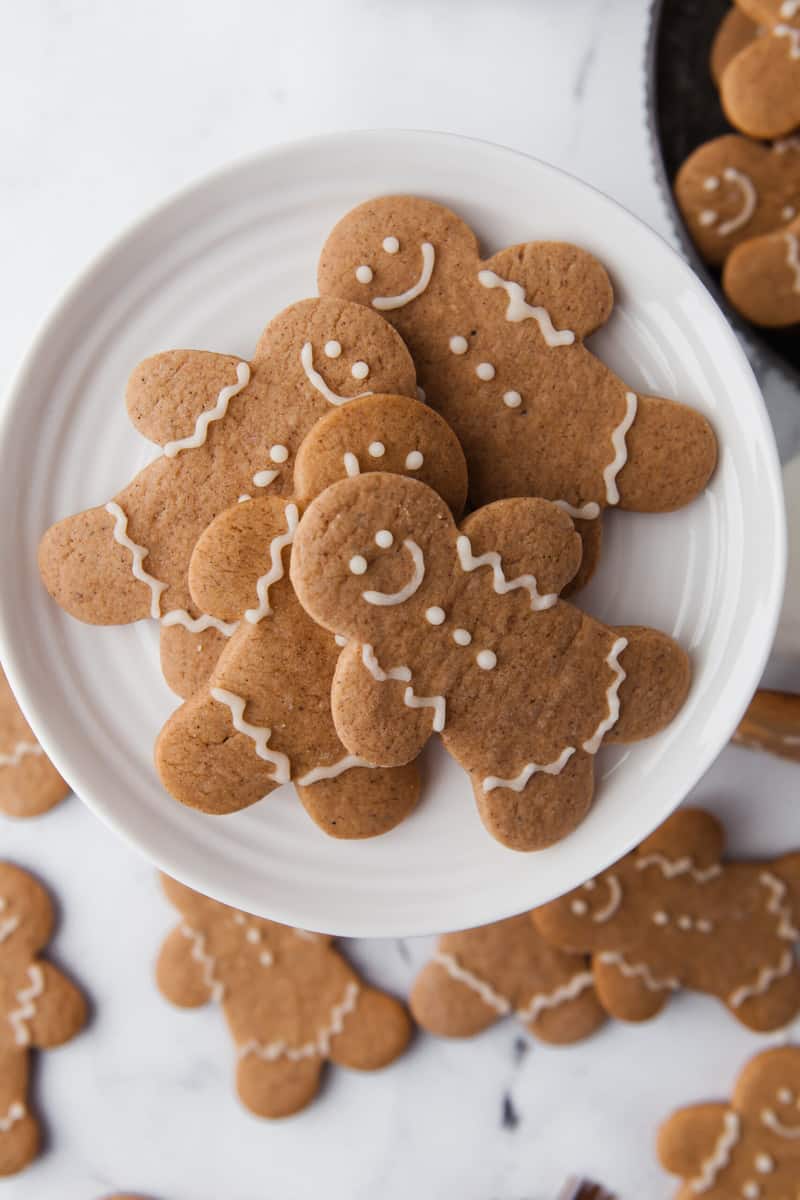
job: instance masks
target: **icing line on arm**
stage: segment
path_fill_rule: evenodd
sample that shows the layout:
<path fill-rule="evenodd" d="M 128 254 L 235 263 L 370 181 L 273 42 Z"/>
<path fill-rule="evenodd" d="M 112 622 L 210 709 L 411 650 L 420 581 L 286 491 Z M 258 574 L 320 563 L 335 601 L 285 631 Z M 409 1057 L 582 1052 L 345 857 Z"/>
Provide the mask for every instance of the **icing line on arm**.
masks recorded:
<path fill-rule="evenodd" d="M 626 401 L 626 409 L 624 417 L 612 432 L 611 439 L 614 456 L 612 460 L 603 470 L 603 477 L 606 489 L 606 497 L 608 505 L 615 505 L 619 503 L 620 496 L 616 482 L 617 476 L 627 461 L 627 453 L 626 436 L 636 417 L 638 402 L 636 394 L 628 390 L 625 397 Z"/>
<path fill-rule="evenodd" d="M 690 1189 L 697 1194 L 701 1194 L 711 1189 L 714 1185 L 720 1171 L 730 1163 L 731 1151 L 738 1141 L 740 1134 L 740 1123 L 738 1115 L 732 1111 L 727 1111 L 723 1118 L 723 1130 L 717 1140 L 714 1150 L 710 1156 L 702 1162 L 700 1174 L 690 1181 Z"/>
<path fill-rule="evenodd" d="M 473 555 L 470 539 L 466 534 L 460 534 L 456 541 L 456 548 L 462 569 L 466 572 L 471 572 L 483 566 L 489 566 L 492 570 L 494 591 L 501 595 L 518 588 L 524 588 L 529 592 L 531 599 L 531 610 L 536 611 L 548 609 L 558 602 L 558 593 L 541 595 L 538 590 L 536 577 L 530 573 L 508 580 L 503 572 L 501 556 L 497 551 L 489 551 L 477 557 Z"/>
<path fill-rule="evenodd" d="M 506 311 L 506 321 L 518 322 L 531 318 L 535 320 L 546 343 L 550 348 L 574 344 L 575 340 L 575 332 L 568 330 L 556 330 L 547 309 L 541 306 L 532 306 L 527 302 L 524 289 L 519 283 L 504 279 L 493 271 L 488 269 L 483 269 L 478 272 L 478 279 L 483 287 L 492 289 L 499 287 L 504 289 L 508 297 L 508 303 Z"/>
<path fill-rule="evenodd" d="M 619 637 L 614 643 L 605 661 L 614 674 L 614 679 L 606 690 L 607 714 L 599 723 L 591 737 L 583 743 L 583 749 L 589 754 L 594 755 L 599 749 L 604 736 L 611 730 L 618 721 L 620 712 L 619 688 L 626 677 L 626 673 L 619 662 L 619 655 L 624 651 L 628 644 L 627 638 Z"/>
<path fill-rule="evenodd" d="M 179 929 L 181 934 L 192 942 L 191 956 L 203 969 L 203 981 L 209 991 L 212 1001 L 221 1002 L 224 997 L 225 991 L 224 983 L 215 977 L 216 963 L 216 958 L 206 950 L 206 936 L 186 923 L 182 923 Z"/>
<path fill-rule="evenodd" d="M 13 1029 L 16 1044 L 22 1046 L 30 1045 L 31 1036 L 28 1024 L 36 1015 L 36 999 L 43 994 L 45 987 L 43 969 L 37 964 L 33 964 L 28 967 L 29 986 L 19 989 L 16 993 L 16 999 L 19 1006 L 8 1014 L 8 1019 Z"/>
<path fill-rule="evenodd" d="M 270 569 L 257 580 L 256 589 L 258 607 L 245 610 L 245 619 L 251 624 L 256 624 L 272 611 L 269 601 L 269 587 L 284 577 L 282 550 L 292 544 L 299 520 L 299 510 L 293 502 L 285 505 L 286 531 L 271 540 L 269 549 L 270 559 Z"/>
<path fill-rule="evenodd" d="M 231 399 L 241 392 L 250 381 L 250 366 L 241 360 L 237 365 L 237 383 L 223 387 L 219 393 L 215 405 L 198 416 L 193 433 L 189 436 L 166 443 L 163 452 L 166 457 L 174 458 L 183 450 L 197 448 L 203 445 L 207 439 L 209 425 L 225 417 Z"/>
<path fill-rule="evenodd" d="M 10 754 L 0 754 L 0 767 L 15 767 L 19 765 L 25 757 L 32 756 L 43 756 L 43 751 L 40 745 L 34 741 L 23 740 L 16 743 Z"/>
<path fill-rule="evenodd" d="M 128 516 L 116 501 L 109 501 L 105 506 L 105 511 L 114 517 L 115 523 L 113 533 L 114 540 L 130 552 L 132 558 L 131 571 L 135 578 L 147 585 L 151 593 L 151 617 L 158 619 L 161 611 L 161 595 L 168 585 L 147 572 L 143 565 L 143 560 L 150 554 L 147 548 L 134 542 L 127 533 Z"/>

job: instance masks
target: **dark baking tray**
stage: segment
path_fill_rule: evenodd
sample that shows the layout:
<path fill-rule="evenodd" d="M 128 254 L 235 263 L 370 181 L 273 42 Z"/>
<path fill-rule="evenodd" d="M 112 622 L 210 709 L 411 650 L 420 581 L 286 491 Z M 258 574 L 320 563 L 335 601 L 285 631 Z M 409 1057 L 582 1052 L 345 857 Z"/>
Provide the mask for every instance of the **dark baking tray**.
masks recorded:
<path fill-rule="evenodd" d="M 655 0 L 651 5 L 649 38 L 646 63 L 648 113 L 655 169 L 671 218 L 687 259 L 709 288 L 733 325 L 764 364 L 776 366 L 796 383 L 800 383 L 800 330 L 762 330 L 744 321 L 729 304 L 721 289 L 719 272 L 707 266 L 697 253 L 673 197 L 672 182 L 681 164 L 699 144 L 732 130 L 723 113 L 709 69 L 709 55 L 713 37 L 730 4 L 729 0 Z"/>

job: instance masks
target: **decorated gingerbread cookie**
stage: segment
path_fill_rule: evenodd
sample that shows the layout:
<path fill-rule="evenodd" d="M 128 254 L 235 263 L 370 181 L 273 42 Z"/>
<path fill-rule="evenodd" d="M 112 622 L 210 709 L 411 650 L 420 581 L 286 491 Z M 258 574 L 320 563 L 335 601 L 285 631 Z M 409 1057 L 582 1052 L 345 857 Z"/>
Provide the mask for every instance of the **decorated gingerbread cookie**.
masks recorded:
<path fill-rule="evenodd" d="M 757 1031 L 783 1027 L 800 1012 L 800 977 L 794 957 L 800 899 L 800 853 L 763 863 L 722 862 L 723 830 L 713 816 L 700 810 L 684 809 L 673 815 L 637 849 L 584 886 L 534 911 L 532 918 L 539 932 L 561 949 L 592 954 L 596 992 L 610 1016 L 637 1022 L 657 1015 L 673 992 L 686 988 L 716 996 L 741 1023 Z"/>
<path fill-rule="evenodd" d="M 403 1006 L 393 998 L 365 984 L 332 946 L 330 937 L 290 928 L 251 916 L 198 894 L 169 878 L 162 877 L 167 898 L 179 909 L 183 919 L 162 946 L 157 967 L 157 981 L 166 998 L 180 1007 L 196 1007 L 213 1000 L 221 1004 L 237 1050 L 237 1090 L 243 1103 L 257 1115 L 274 1118 L 291 1115 L 311 1102 L 318 1090 L 325 1061 L 369 1072 L 392 1063 L 405 1049 L 410 1035 L 410 1022 Z"/>
<path fill-rule="evenodd" d="M 61 800 L 69 791 L 67 785 L 46 757 L 18 706 L 4 674 L 0 668 L 0 811 L 14 817 L 30 817 L 46 812 Z"/>
<path fill-rule="evenodd" d="M 713 40 L 710 57 L 710 68 L 712 77 L 718 88 L 724 70 L 736 55 L 751 44 L 755 39 L 765 33 L 765 29 L 749 18 L 743 10 L 734 4 L 728 11 L 722 21 Z"/>
<path fill-rule="evenodd" d="M 780 231 L 747 241 L 735 249 L 726 262 L 723 274 L 723 287 L 732 304 L 749 320 L 758 325 L 769 327 L 785 327 L 800 323 L 800 215 L 789 225 Z"/>
<path fill-rule="evenodd" d="M 336 734 L 330 707 L 330 688 L 342 642 L 309 619 L 296 598 L 286 570 L 301 506 L 331 480 L 377 470 L 407 472 L 432 484 L 458 514 L 466 497 L 466 465 L 456 437 L 438 414 L 408 397 L 375 395 L 351 402 L 320 420 L 301 446 L 296 463 L 297 501 L 288 502 L 267 498 L 237 505 L 220 516 L 199 540 L 191 561 L 189 578 L 192 595 L 199 608 L 239 625 L 206 684 L 167 721 L 155 750 L 158 769 L 166 788 L 181 802 L 215 813 L 237 811 L 291 779 L 305 808 L 325 833 L 344 838 L 374 836 L 395 827 L 416 804 L 419 793 L 418 769 L 412 764 L 374 770 L 365 759 L 348 753 Z"/>
<path fill-rule="evenodd" d="M 732 249 L 746 240 L 786 227 L 800 215 L 800 138 L 791 138 L 766 146 L 740 135 L 730 134 L 712 140 L 698 147 L 680 168 L 675 183 L 675 195 L 686 225 L 702 257 L 712 265 L 721 266 Z"/>
<path fill-rule="evenodd" d="M 442 936 L 431 961 L 422 969 L 413 986 L 409 1005 L 416 1021 L 431 1033 L 447 1037 L 467 1037 L 477 1034 L 505 1015 L 514 1014 L 530 1031 L 544 1041 L 561 1044 L 577 1041 L 589 1035 L 605 1021 L 605 1014 L 594 993 L 593 978 L 586 959 L 553 949 L 535 930 L 527 913 L 483 927 Z"/>
<path fill-rule="evenodd" d="M 323 248 L 318 271 L 320 294 L 355 300 L 386 317 L 403 336 L 412 353 L 427 401 L 443 415 L 458 435 L 468 460 L 471 500 L 478 506 L 505 497 L 538 496 L 558 502 L 573 517 L 594 522 L 607 505 L 648 512 L 674 509 L 691 501 L 704 487 L 717 460 L 715 438 L 705 418 L 679 403 L 634 392 L 584 346 L 583 339 L 607 321 L 613 306 L 613 292 L 607 273 L 596 259 L 574 245 L 540 242 L 515 246 L 482 261 L 474 232 L 456 215 L 435 202 L 405 195 L 370 200 L 343 217 Z"/>
<path fill-rule="evenodd" d="M 416 397 L 414 365 L 401 339 L 377 314 L 339 300 L 305 300 L 286 309 L 267 325 L 250 363 L 225 355 L 183 350 L 169 351 L 146 360 L 133 371 L 127 390 L 127 411 L 139 432 L 163 447 L 163 453 L 108 503 L 58 522 L 42 538 L 39 556 L 42 577 L 53 598 L 75 617 L 94 624 L 121 624 L 152 616 L 162 624 L 162 665 L 169 684 L 181 695 L 191 694 L 207 675 L 236 622 L 221 621 L 192 604 L 186 573 L 194 543 L 213 519 L 243 495 L 291 495 L 294 456 L 304 435 L 321 415 L 360 394 L 393 392 Z"/>
<path fill-rule="evenodd" d="M 471 775 L 482 820 L 497 839 L 516 850 L 540 849 L 565 836 L 582 820 L 592 802 L 595 755 L 603 740 L 634 741 L 663 729 L 683 703 L 691 676 L 687 656 L 669 637 L 644 627 L 610 629 L 558 598 L 578 568 L 582 546 L 568 514 L 546 500 L 525 498 L 498 502 L 472 513 L 459 528 L 440 496 L 420 482 L 400 476 L 373 474 L 334 483 L 307 508 L 295 537 L 290 573 L 300 602 L 319 625 L 348 639 L 336 666 L 332 694 L 334 725 L 348 751 L 380 765 L 395 766 L 414 760 L 434 731 Z"/>
<path fill-rule="evenodd" d="M 800 126 L 800 0 L 737 0 L 738 7 L 756 26 L 761 26 L 763 33 L 749 41 L 730 60 L 721 72 L 719 79 L 720 95 L 725 113 L 733 126 L 752 137 L 769 139 L 787 136 Z"/>
<path fill-rule="evenodd" d="M 39 1126 L 28 1105 L 29 1050 L 53 1048 L 72 1038 L 82 1027 L 86 1018 L 86 1004 L 80 992 L 59 970 L 39 956 L 52 934 L 54 918 L 52 903 L 43 887 L 22 869 L 6 862 L 0 864 L 0 1015 L 0 1091 L 0 1176 L 12 1174 L 26 1166 L 37 1154 L 40 1139 Z"/>
<path fill-rule="evenodd" d="M 730 1103 L 700 1103 L 679 1110 L 664 1122 L 658 1133 L 657 1154 L 665 1169 L 683 1180 L 676 1200 L 692 1200 L 699 1195 L 709 1200 L 781 1200 L 799 1195 L 800 1181 L 800 1047 L 787 1045 L 764 1051 L 751 1059 L 740 1073 Z"/>

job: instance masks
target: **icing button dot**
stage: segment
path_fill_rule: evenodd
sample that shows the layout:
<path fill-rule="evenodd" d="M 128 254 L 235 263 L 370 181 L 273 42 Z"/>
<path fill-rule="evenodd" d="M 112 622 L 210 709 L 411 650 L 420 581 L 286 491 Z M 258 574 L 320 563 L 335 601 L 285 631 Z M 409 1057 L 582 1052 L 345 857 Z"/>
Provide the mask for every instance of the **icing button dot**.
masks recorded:
<path fill-rule="evenodd" d="M 652 919 L 655 925 L 663 927 L 668 924 L 669 918 L 666 912 L 660 910 L 653 913 Z"/>
<path fill-rule="evenodd" d="M 590 879 L 585 882 L 583 886 L 586 891 L 591 891 L 595 890 L 596 886 L 596 882 L 594 879 Z"/>
<path fill-rule="evenodd" d="M 233 920 L 235 924 L 241 925 L 246 922 L 245 914 L 239 911 L 235 911 L 233 915 Z"/>
<path fill-rule="evenodd" d="M 358 360 L 351 366 L 351 375 L 356 379 L 365 379 L 369 373 L 369 366 L 364 360 Z"/>
<path fill-rule="evenodd" d="M 259 961 L 262 966 L 268 967 L 273 965 L 274 961 L 273 955 L 268 951 L 262 951 L 259 956 Z"/>
<path fill-rule="evenodd" d="M 761 1193 L 760 1185 L 754 1181 L 746 1181 L 742 1188 L 741 1193 L 745 1200 L 757 1200 Z"/>
<path fill-rule="evenodd" d="M 385 445 L 381 442 L 377 441 L 370 444 L 368 448 L 368 452 L 371 457 L 376 458 L 382 457 L 385 453 Z"/>
<path fill-rule="evenodd" d="M 355 575 L 362 575 L 367 571 L 368 565 L 366 559 L 361 555 L 354 555 L 349 562 L 349 570 Z"/>
<path fill-rule="evenodd" d="M 366 284 L 370 283 L 373 278 L 373 271 L 368 265 L 362 264 L 356 268 L 355 275 L 356 279 L 359 283 Z"/>
<path fill-rule="evenodd" d="M 394 236 L 387 236 L 382 243 L 383 250 L 389 254 L 396 254 L 400 248 L 399 240 Z"/>
<path fill-rule="evenodd" d="M 461 646 L 466 646 L 470 644 L 472 640 L 471 634 L 466 630 L 462 628 L 458 628 L 454 630 L 452 636 L 455 643 Z"/>
<path fill-rule="evenodd" d="M 775 1164 L 771 1156 L 765 1153 L 760 1153 L 755 1156 L 754 1164 L 757 1171 L 763 1174 L 771 1172 L 774 1168 Z"/>
<path fill-rule="evenodd" d="M 452 353 L 456 355 L 462 355 L 466 353 L 468 349 L 468 343 L 466 338 L 461 335 L 454 335 L 449 340 L 449 347 Z"/>
<path fill-rule="evenodd" d="M 571 902 L 570 908 L 573 914 L 577 916 L 584 916 L 588 911 L 588 906 L 586 902 L 580 899 L 576 899 Z"/>
<path fill-rule="evenodd" d="M 325 342 L 324 352 L 327 357 L 333 359 L 338 358 L 342 352 L 342 348 L 340 343 L 336 339 Z"/>
<path fill-rule="evenodd" d="M 797 211 L 794 206 L 788 205 L 783 208 L 781 216 L 783 220 L 790 221 L 797 215 Z"/>
<path fill-rule="evenodd" d="M 441 625 L 445 620 L 445 612 L 440 606 L 432 606 L 426 610 L 425 617 L 429 624 L 436 626 Z"/>
<path fill-rule="evenodd" d="M 720 181 L 718 177 L 712 176 L 706 179 L 703 186 L 705 191 L 714 191 L 718 189 L 720 185 Z"/>
<path fill-rule="evenodd" d="M 687 931 L 691 929 L 693 924 L 692 919 L 688 916 L 682 915 L 677 919 L 677 924 L 680 929 L 684 931 Z"/>
<path fill-rule="evenodd" d="M 783 1087 L 777 1091 L 777 1097 L 780 1103 L 789 1105 L 794 1102 L 794 1094 L 790 1089 Z"/>
<path fill-rule="evenodd" d="M 712 210 L 703 210 L 699 215 L 699 223 L 703 226 L 709 226 L 714 224 L 717 219 L 717 213 Z"/>
<path fill-rule="evenodd" d="M 476 375 L 483 381 L 490 381 L 494 378 L 496 373 L 493 364 L 486 362 L 480 362 L 476 368 Z"/>
<path fill-rule="evenodd" d="M 271 447 L 269 453 L 271 460 L 276 463 L 282 463 L 286 462 L 289 456 L 288 448 L 284 445 L 280 444 L 276 444 Z"/>
<path fill-rule="evenodd" d="M 257 928 L 251 927 L 246 932 L 246 938 L 249 943 L 258 943 L 261 939 L 261 933 Z"/>
<path fill-rule="evenodd" d="M 423 465 L 424 457 L 421 452 L 416 450 L 410 452 L 407 456 L 405 462 L 406 469 L 411 470 L 417 470 Z"/>
<path fill-rule="evenodd" d="M 503 398 L 504 403 L 510 408 L 516 408 L 520 406 L 522 402 L 521 394 L 515 390 L 511 390 L 504 393 Z"/>
<path fill-rule="evenodd" d="M 393 535 L 390 530 L 382 529 L 375 534 L 375 544 L 381 548 L 387 549 L 392 546 L 394 539 Z"/>
<path fill-rule="evenodd" d="M 476 656 L 476 662 L 479 667 L 484 670 L 492 670 L 496 666 L 497 660 L 496 654 L 490 650 L 485 649 L 478 652 Z"/>

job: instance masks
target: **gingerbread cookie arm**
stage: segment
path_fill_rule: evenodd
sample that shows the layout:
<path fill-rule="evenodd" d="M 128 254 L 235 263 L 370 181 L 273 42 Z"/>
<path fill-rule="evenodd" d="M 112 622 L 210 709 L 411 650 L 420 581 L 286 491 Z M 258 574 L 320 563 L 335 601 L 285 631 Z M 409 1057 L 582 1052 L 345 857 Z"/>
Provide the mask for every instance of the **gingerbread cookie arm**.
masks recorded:
<path fill-rule="evenodd" d="M 528 585 L 534 608 L 544 609 L 554 606 L 561 590 L 574 578 L 581 564 L 582 545 L 571 518 L 556 505 L 542 499 L 518 498 L 497 501 L 474 512 L 461 524 L 461 535 L 456 543 L 462 570 L 490 569 L 495 577 L 495 592 L 503 589 L 506 581 L 532 577 Z"/>
<path fill-rule="evenodd" d="M 485 981 L 472 978 L 472 973 L 465 971 L 454 956 L 446 954 L 439 950 L 440 961 L 433 961 L 425 965 L 414 982 L 410 997 L 410 1006 L 413 1017 L 422 1028 L 437 1036 L 458 1038 L 471 1037 L 488 1028 L 508 1012 L 510 1008 L 508 1001 L 497 994 Z"/>
<path fill-rule="evenodd" d="M 646 395 L 638 395 L 636 399 L 636 416 L 625 438 L 625 461 L 616 477 L 619 508 L 642 512 L 665 512 L 681 508 L 697 497 L 706 485 L 717 463 L 717 445 L 714 433 L 707 419 L 693 408 L 672 400 Z"/>
<path fill-rule="evenodd" d="M 617 638 L 626 643 L 618 655 L 619 667 L 624 674 L 618 689 L 619 714 L 615 722 L 603 735 L 606 742 L 634 742 L 652 736 L 666 727 L 684 704 L 691 681 L 691 665 L 687 654 L 671 637 L 657 630 L 645 627 L 627 626 L 614 629 Z"/>
<path fill-rule="evenodd" d="M 185 450 L 204 443 L 210 425 L 224 416 L 231 401 L 248 386 L 252 372 L 248 363 L 233 357 L 204 351 L 172 350 L 145 359 L 131 372 L 126 391 L 126 404 L 130 420 L 142 435 L 162 446 L 167 457 L 174 457 Z"/>
<path fill-rule="evenodd" d="M 36 1157 L 40 1142 L 40 1133 L 38 1124 L 28 1108 L 27 1099 L 29 1079 L 29 1064 L 27 1054 L 4 1049 L 0 1054 L 0 1177 L 14 1174 L 29 1164 Z"/>
<path fill-rule="evenodd" d="M 401 1055 L 407 1046 L 411 1035 L 411 1024 L 404 1006 L 392 997 L 376 989 L 359 985 L 358 996 L 352 1014 L 344 1019 L 341 1030 L 332 1037 L 330 1043 L 330 1058 L 334 1063 L 354 1069 L 368 1071 L 379 1069 L 388 1065 Z"/>
<path fill-rule="evenodd" d="M 61 1045 L 72 1037 L 84 1026 L 87 1016 L 86 1000 L 75 984 L 53 965 L 45 961 L 36 960 L 27 966 L 18 979 L 16 994 L 16 1006 L 9 1018 L 14 1026 L 17 1043 L 42 1049 Z"/>
<path fill-rule="evenodd" d="M 776 139 L 789 135 L 800 125 L 800 25 L 779 21 L 762 37 L 757 39 L 734 57 L 722 74 L 720 82 L 720 96 L 725 114 L 734 126 L 754 138 Z"/>
<path fill-rule="evenodd" d="M 609 1015 L 622 1021 L 637 1022 L 647 1020 L 658 1014 L 667 1002 L 671 993 L 679 988 L 679 981 L 673 977 L 657 975 L 647 962 L 633 959 L 620 952 L 604 950 L 593 958 L 592 968 L 596 993 L 602 1006 Z"/>
<path fill-rule="evenodd" d="M 734 1112 L 728 1105 L 721 1103 L 704 1103 L 685 1107 L 678 1110 L 662 1123 L 657 1133 L 656 1154 L 664 1169 L 689 1181 L 701 1176 L 704 1166 L 712 1157 L 726 1131 L 726 1118 Z M 686 1193 L 695 1195 L 701 1188 Z"/>
<path fill-rule="evenodd" d="M 411 762 L 420 754 L 432 731 L 430 707 L 414 705 L 410 673 L 406 667 L 379 663 L 372 646 L 349 643 L 341 653 L 335 671 L 331 695 L 332 711 L 337 734 L 348 751 L 376 765 L 386 767 L 401 766 Z"/>
<path fill-rule="evenodd" d="M 259 1116 L 274 1119 L 290 1116 L 306 1107 L 314 1098 L 319 1089 L 323 1061 L 316 1056 L 296 1061 L 280 1058 L 270 1062 L 253 1053 L 246 1053 L 239 1058 L 236 1076 L 237 1091 L 242 1102 L 249 1110 Z"/>
<path fill-rule="evenodd" d="M 723 287 L 726 294 L 738 311 L 755 324 L 771 328 L 781 328 L 800 323 L 800 217 L 782 230 L 746 241 L 734 249 L 726 261 L 723 272 Z"/>
<path fill-rule="evenodd" d="M 208 953 L 205 943 L 205 935 L 185 922 L 171 931 L 163 943 L 156 963 L 156 981 L 160 991 L 169 1002 L 179 1007 L 192 1008 L 201 1006 L 216 998 L 221 998 L 221 987 L 214 978 L 213 959 Z"/>
<path fill-rule="evenodd" d="M 530 242 L 505 249 L 482 264 L 478 279 L 485 287 L 505 290 L 508 320 L 522 320 L 522 305 L 540 312 L 535 318 L 549 344 L 567 344 L 587 336 L 607 321 L 613 308 L 613 290 L 608 274 L 600 262 L 589 253 L 569 243 L 551 242 Z M 523 315 L 534 317 L 533 311 Z M 508 285 L 516 284 L 520 291 Z"/>

